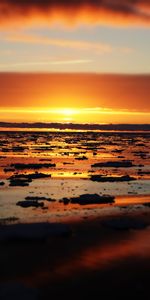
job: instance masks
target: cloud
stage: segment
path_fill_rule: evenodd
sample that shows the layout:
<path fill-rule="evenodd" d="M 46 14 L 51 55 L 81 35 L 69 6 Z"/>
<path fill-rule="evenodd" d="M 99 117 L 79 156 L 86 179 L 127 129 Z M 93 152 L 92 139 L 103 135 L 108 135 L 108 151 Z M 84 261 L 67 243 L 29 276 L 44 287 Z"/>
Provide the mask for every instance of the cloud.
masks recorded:
<path fill-rule="evenodd" d="M 79 50 L 88 50 L 93 51 L 100 54 L 106 53 L 110 53 L 115 49 L 109 44 L 97 42 L 92 42 L 80 40 L 59 39 L 57 39 L 41 36 L 32 35 L 18 34 L 15 34 L 11 35 L 5 36 L 5 40 L 11 42 L 31 43 L 32 44 L 39 44 L 61 47 L 65 48 L 69 48 Z"/>
<path fill-rule="evenodd" d="M 58 22 L 62 21 L 69 24 L 79 24 L 83 23 L 92 24 L 113 24 L 124 25 L 141 24 L 150 25 L 150 1 L 148 0 L 81 0 L 21 0 L 0 0 L 0 27 L 7 25 L 13 24 L 17 24 L 17 22 L 22 22 L 22 25 L 28 25 L 33 22 L 39 25 L 43 23 L 47 23 L 50 24 L 54 22 Z"/>
<path fill-rule="evenodd" d="M 95 107 L 93 113 L 99 112 L 99 108 L 111 108 L 114 110 L 125 109 L 132 111 L 150 112 L 150 103 L 149 99 L 150 89 L 150 75 L 109 75 L 85 73 L 40 73 L 36 72 L 36 73 L 5 72 L 0 74 L 0 107 L 6 107 L 10 108 L 22 106 L 26 108 L 30 106 L 35 107 L 73 107 L 88 108 Z"/>
<path fill-rule="evenodd" d="M 112 44 L 97 42 L 93 42 L 81 40 L 77 40 L 59 39 L 50 38 L 45 36 L 21 34 L 13 34 L 9 35 L 5 35 L 5 36 L 4 40 L 9 42 L 18 43 L 27 43 L 54 46 L 58 47 L 67 48 L 78 50 L 91 51 L 97 54 L 108 54 L 114 52 L 114 51 L 120 53 L 127 54 L 131 54 L 136 51 L 135 50 L 134 48 L 128 47 L 117 47 L 110 45 Z"/>
<path fill-rule="evenodd" d="M 0 68 L 2 68 L 4 70 L 10 70 L 11 68 L 20 69 L 20 67 L 36 66 L 37 67 L 47 65 L 45 66 L 52 65 L 61 65 L 84 64 L 93 62 L 92 60 L 84 59 L 73 59 L 71 60 L 63 60 L 47 61 L 38 61 L 30 62 L 32 61 L 26 62 L 12 63 L 4 64 L 0 64 Z"/>

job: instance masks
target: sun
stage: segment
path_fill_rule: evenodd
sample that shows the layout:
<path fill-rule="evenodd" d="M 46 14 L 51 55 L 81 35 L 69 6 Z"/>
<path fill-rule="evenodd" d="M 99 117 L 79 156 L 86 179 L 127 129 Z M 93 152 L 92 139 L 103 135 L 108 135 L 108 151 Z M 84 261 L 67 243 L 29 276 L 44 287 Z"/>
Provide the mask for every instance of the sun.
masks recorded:
<path fill-rule="evenodd" d="M 65 108 L 61 108 L 59 109 L 59 113 L 61 116 L 62 120 L 66 122 L 70 122 L 74 120 L 74 117 L 77 113 L 77 109 L 73 108 L 63 107 Z"/>
<path fill-rule="evenodd" d="M 59 112 L 60 112 L 60 114 L 64 115 L 62 116 L 70 117 L 75 114 L 77 113 L 76 109 L 72 108 L 61 108 Z"/>
<path fill-rule="evenodd" d="M 57 114 L 60 116 L 61 120 L 65 121 L 66 122 L 72 121 L 74 120 L 74 116 L 78 114 L 78 110 L 76 108 L 72 108 L 64 107 L 65 108 L 61 108 L 57 109 Z"/>

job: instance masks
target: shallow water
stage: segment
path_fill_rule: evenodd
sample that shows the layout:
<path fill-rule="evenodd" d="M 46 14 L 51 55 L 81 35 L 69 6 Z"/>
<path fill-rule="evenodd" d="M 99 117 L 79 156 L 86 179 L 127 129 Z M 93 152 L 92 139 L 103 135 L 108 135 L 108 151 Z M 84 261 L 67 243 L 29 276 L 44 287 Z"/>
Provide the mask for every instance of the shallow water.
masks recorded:
<path fill-rule="evenodd" d="M 26 132 L 15 131 L 13 132 L 0 132 L 0 182 L 5 182 L 0 187 L 0 219 L 14 217 L 25 220 L 43 217 L 52 219 L 56 217 L 68 216 L 80 214 L 85 217 L 85 211 L 87 215 L 99 213 L 104 210 L 113 208 L 109 205 L 95 205 L 91 207 L 75 205 L 65 205 L 58 201 L 64 197 L 75 197 L 84 194 L 112 195 L 116 197 L 116 203 L 137 203 L 150 201 L 150 155 L 149 151 L 150 147 L 150 134 L 147 132 L 84 132 L 67 131 L 53 132 Z M 30 182 L 28 186 L 9 186 L 10 182 L 10 177 L 17 174 L 22 175 L 33 174 L 37 172 L 51 175 L 43 179 L 35 179 Z M 16 206 L 16 202 L 24 200 L 28 196 L 42 196 L 48 198 L 53 198 L 56 202 L 51 202 L 44 200 L 44 208 L 24 208 Z M 121 182 L 116 181 L 112 182 L 99 182 L 91 180 L 91 175 L 98 175 L 112 177 L 119 177 L 128 175 L 135 178 L 134 180 Z M 112 162 L 132 161 L 132 167 L 93 167 L 92 165 L 96 163 L 105 163 L 109 161 Z M 43 164 L 55 164 L 55 166 L 46 166 Z M 17 164 L 22 164 L 18 167 L 17 168 Z"/>

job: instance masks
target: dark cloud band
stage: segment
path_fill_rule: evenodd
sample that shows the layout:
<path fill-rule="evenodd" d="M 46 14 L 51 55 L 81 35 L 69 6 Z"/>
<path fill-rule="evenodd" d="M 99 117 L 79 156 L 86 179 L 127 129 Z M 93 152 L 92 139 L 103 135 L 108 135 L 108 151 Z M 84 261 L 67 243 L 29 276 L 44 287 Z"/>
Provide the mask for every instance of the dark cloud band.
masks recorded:
<path fill-rule="evenodd" d="M 13 18 L 35 18 L 36 15 L 48 18 L 50 22 L 52 16 L 54 20 L 61 16 L 65 20 L 72 18 L 77 21 L 84 22 L 87 16 L 87 22 L 94 23 L 109 23 L 109 21 L 114 23 L 118 21 L 119 22 L 128 22 L 132 23 L 132 21 L 142 22 L 150 24 L 150 0 L 90 0 L 30 0 L 0 0 L 0 23 L 7 22 Z"/>

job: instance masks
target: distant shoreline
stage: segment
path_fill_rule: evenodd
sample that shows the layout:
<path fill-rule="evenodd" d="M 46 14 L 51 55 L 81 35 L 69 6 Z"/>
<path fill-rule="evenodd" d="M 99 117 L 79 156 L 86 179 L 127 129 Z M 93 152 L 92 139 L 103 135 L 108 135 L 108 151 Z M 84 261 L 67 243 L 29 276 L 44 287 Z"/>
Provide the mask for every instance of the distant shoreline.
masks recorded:
<path fill-rule="evenodd" d="M 88 123 L 84 124 L 80 123 L 58 123 L 53 122 L 49 123 L 35 122 L 31 123 L 25 122 L 0 122 L 0 128 L 6 129 L 4 128 L 31 129 L 57 129 L 64 130 L 68 129 L 73 130 L 93 130 L 112 131 L 150 131 L 150 124 L 92 124 Z"/>

